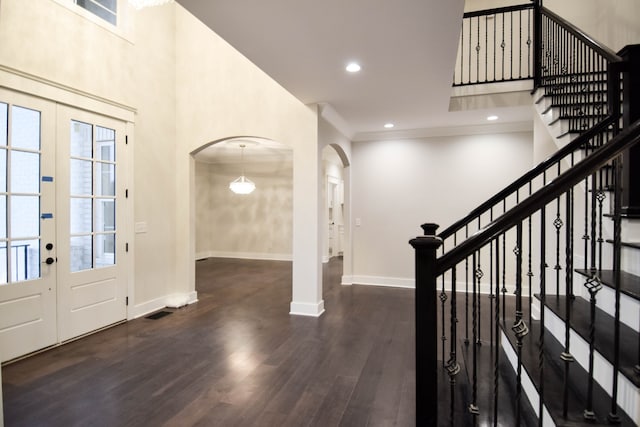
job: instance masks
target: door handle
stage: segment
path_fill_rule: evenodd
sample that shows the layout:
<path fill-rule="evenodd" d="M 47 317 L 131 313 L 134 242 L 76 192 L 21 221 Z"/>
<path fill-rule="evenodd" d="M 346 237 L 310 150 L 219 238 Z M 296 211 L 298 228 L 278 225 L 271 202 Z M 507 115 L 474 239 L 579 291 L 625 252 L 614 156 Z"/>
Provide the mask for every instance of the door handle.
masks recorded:
<path fill-rule="evenodd" d="M 45 264 L 50 265 L 54 263 L 55 262 L 54 258 L 50 257 L 48 257 L 44 262 Z"/>

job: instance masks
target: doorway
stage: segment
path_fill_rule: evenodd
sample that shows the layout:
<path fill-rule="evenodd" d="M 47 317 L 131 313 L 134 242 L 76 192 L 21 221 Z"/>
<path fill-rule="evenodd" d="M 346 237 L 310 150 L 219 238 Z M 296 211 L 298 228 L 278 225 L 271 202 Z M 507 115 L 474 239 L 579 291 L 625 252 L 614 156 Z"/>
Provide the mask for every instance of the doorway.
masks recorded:
<path fill-rule="evenodd" d="M 7 361 L 62 342 L 126 319 L 126 264 L 124 235 L 125 189 L 124 147 L 126 126 L 124 122 L 7 90 L 0 90 L 0 349 L 0 361 Z"/>

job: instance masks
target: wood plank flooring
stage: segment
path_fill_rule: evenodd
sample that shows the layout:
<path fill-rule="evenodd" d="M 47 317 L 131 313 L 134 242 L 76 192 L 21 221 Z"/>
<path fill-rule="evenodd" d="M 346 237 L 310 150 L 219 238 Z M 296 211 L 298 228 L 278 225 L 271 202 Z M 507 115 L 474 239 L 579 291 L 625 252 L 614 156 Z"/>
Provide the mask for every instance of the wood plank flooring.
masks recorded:
<path fill-rule="evenodd" d="M 197 263 L 197 286 L 199 302 L 156 320 L 141 318 L 4 367 L 2 374 L 6 426 L 413 426 L 415 422 L 414 290 L 340 285 L 341 261 L 335 257 L 325 268 L 324 298 L 327 312 L 319 319 L 288 315 L 291 298 L 291 262 L 209 259 Z"/>

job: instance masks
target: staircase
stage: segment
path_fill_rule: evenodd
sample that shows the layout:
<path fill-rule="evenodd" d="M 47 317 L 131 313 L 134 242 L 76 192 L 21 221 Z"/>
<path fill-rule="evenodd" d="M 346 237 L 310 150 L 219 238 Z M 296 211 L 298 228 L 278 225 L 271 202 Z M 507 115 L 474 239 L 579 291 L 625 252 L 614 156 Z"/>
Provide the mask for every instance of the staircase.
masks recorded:
<path fill-rule="evenodd" d="M 436 224 L 423 224 L 425 235 L 410 241 L 416 252 L 416 389 L 417 426 L 502 425 L 519 426 L 640 425 L 640 219 L 623 206 L 631 186 L 626 180 L 632 166 L 626 152 L 640 141 L 640 120 L 633 120 L 634 103 L 640 103 L 633 91 L 639 71 L 632 68 L 629 56 L 621 57 L 596 42 L 537 2 L 527 28 L 534 26 L 534 105 L 558 146 L 559 151 L 441 233 Z M 482 52 L 480 44 L 461 51 Z M 531 35 L 527 40 L 514 45 L 531 45 Z M 497 8 L 486 12 L 496 17 Z"/>

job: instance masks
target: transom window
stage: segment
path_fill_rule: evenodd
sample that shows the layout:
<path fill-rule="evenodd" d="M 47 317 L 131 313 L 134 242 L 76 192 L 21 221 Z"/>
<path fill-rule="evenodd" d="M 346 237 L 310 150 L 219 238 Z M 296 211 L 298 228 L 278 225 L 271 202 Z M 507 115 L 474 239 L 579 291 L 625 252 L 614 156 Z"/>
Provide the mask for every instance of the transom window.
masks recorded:
<path fill-rule="evenodd" d="M 76 4 L 99 17 L 112 24 L 116 26 L 117 20 L 117 4 L 118 0 L 74 0 Z"/>

